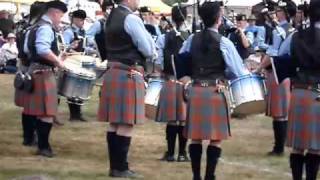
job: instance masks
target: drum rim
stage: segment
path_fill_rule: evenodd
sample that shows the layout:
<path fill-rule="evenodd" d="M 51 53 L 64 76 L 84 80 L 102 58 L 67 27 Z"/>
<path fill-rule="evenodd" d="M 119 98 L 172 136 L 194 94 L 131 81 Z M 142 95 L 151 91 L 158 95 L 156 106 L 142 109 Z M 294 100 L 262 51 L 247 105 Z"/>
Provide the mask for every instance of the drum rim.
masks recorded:
<path fill-rule="evenodd" d="M 256 78 L 260 80 L 264 78 L 263 77 L 259 75 L 255 74 L 251 74 L 247 75 L 241 76 L 235 79 L 229 81 L 229 83 L 230 85 L 238 81 L 249 78 Z"/>

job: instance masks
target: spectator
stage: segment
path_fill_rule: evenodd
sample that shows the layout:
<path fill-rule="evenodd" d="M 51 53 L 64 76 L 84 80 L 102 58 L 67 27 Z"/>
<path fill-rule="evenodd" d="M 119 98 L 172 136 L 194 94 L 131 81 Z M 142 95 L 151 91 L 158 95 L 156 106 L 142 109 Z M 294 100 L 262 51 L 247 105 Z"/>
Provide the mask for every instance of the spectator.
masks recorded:
<path fill-rule="evenodd" d="M 14 21 L 11 19 L 9 19 L 9 12 L 5 10 L 1 10 L 3 11 L 0 11 L 0 32 L 1 30 L 3 34 L 5 38 L 6 38 L 9 33 L 14 31 Z"/>
<path fill-rule="evenodd" d="M 1 63 L 4 67 L 4 71 L 6 71 L 10 73 L 15 73 L 16 71 L 16 65 L 17 61 L 18 51 L 16 43 L 16 37 L 13 33 L 9 33 L 7 37 L 7 43 L 4 44 L 1 49 L 0 54 L 0 58 L 2 59 L 2 63 Z"/>

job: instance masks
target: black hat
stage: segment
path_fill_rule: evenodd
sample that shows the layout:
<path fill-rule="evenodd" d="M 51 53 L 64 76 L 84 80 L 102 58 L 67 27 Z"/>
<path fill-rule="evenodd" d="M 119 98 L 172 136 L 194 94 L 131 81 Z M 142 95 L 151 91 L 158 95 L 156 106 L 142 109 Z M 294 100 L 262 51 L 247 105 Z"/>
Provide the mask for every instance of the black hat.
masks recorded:
<path fill-rule="evenodd" d="M 187 11 L 185 7 L 182 7 L 178 5 L 174 6 L 173 6 L 171 13 L 172 17 L 172 20 L 175 22 L 183 22 L 185 20 L 187 13 Z"/>
<path fill-rule="evenodd" d="M 58 0 L 52 0 L 54 1 L 50 1 L 46 3 L 47 7 L 47 9 L 52 8 L 61 10 L 64 14 L 65 13 L 68 11 L 66 4 Z"/>
<path fill-rule="evenodd" d="M 72 12 L 72 16 L 73 18 L 86 19 L 86 12 L 83 10 L 80 9 Z"/>
<path fill-rule="evenodd" d="M 295 16 L 297 10 L 297 6 L 296 5 L 293 1 L 289 0 L 285 0 L 283 1 L 279 1 L 278 6 L 277 10 L 278 8 L 278 10 L 282 10 L 287 13 L 289 14 L 287 15 L 291 17 Z"/>
<path fill-rule="evenodd" d="M 145 13 L 152 12 L 150 7 L 144 6 L 139 9 L 139 10 L 141 13 Z"/>
<path fill-rule="evenodd" d="M 246 15 L 244 14 L 238 14 L 236 17 L 236 21 L 246 21 L 247 19 Z"/>

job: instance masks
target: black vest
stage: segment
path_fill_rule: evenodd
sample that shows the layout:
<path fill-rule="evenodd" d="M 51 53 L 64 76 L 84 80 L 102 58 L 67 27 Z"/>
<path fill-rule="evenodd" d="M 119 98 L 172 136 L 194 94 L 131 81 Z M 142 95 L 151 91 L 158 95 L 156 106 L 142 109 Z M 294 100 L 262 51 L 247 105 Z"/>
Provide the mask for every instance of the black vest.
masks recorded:
<path fill-rule="evenodd" d="M 104 25 L 106 20 L 104 19 L 100 19 L 99 21 L 101 29 L 101 31 L 95 35 L 95 40 L 97 44 L 97 48 L 98 48 L 102 61 L 106 60 L 107 56 L 106 58 L 105 41 L 105 37 L 104 33 L 105 33 L 104 29 Z"/>
<path fill-rule="evenodd" d="M 192 66 L 192 79 L 204 79 L 208 80 L 213 79 L 224 78 L 224 72 L 226 67 L 222 53 L 220 49 L 220 43 L 222 35 L 212 31 L 208 30 L 203 31 L 195 34 L 193 38 L 191 46 Z M 205 49 L 204 43 L 208 43 L 207 49 Z"/>
<path fill-rule="evenodd" d="M 39 28 L 44 25 L 50 25 L 54 33 L 54 39 L 51 43 L 51 51 L 57 56 L 59 55 L 59 51 L 57 41 L 56 32 L 52 25 L 45 21 L 41 20 L 33 27 L 32 27 L 29 33 L 28 40 L 28 48 L 30 52 L 31 55 L 29 59 L 30 59 L 30 62 L 38 63 L 48 65 L 54 67 L 54 64 L 53 64 L 49 61 L 43 58 L 39 55 L 37 53 L 35 44 L 36 38 L 36 33 Z"/>
<path fill-rule="evenodd" d="M 133 42 L 129 34 L 126 32 L 124 27 L 125 19 L 131 12 L 127 9 L 121 6 L 117 6 L 119 7 L 113 9 L 108 18 L 106 23 L 105 32 L 106 47 L 107 59 L 110 61 L 117 61 L 129 65 L 137 64 L 144 65 L 145 63 L 145 58 L 142 54 L 133 43 Z"/>
<path fill-rule="evenodd" d="M 173 30 L 165 34 L 165 44 L 163 52 L 164 56 L 164 68 L 163 72 L 168 75 L 174 75 L 172 65 L 171 59 L 171 55 L 174 55 L 175 59 L 179 52 L 180 48 L 181 48 L 184 41 L 185 40 L 187 39 L 189 35 L 188 32 L 181 31 L 181 36 L 177 36 L 175 31 Z"/>
<path fill-rule="evenodd" d="M 269 26 L 270 25 L 265 24 L 264 26 L 266 31 L 265 42 L 265 44 L 272 45 L 273 45 L 273 32 L 274 28 Z"/>
<path fill-rule="evenodd" d="M 297 72 L 297 76 L 295 80 L 297 80 L 301 82 L 310 83 L 320 83 L 320 50 L 319 52 L 320 46 L 320 31 L 319 29 L 315 29 L 316 34 L 314 38 L 314 44 L 310 43 L 308 43 L 307 39 L 311 39 L 310 34 L 312 34 L 311 30 L 312 29 L 308 28 L 304 31 L 304 37 L 301 37 L 299 33 L 295 33 L 292 38 L 291 49 L 292 56 L 292 60 L 295 65 L 299 71 Z"/>
<path fill-rule="evenodd" d="M 230 38 L 228 38 L 232 41 L 236 48 L 240 56 L 243 60 L 249 57 L 250 53 L 251 53 L 250 48 L 249 46 L 249 48 L 245 48 L 242 43 L 242 41 L 240 35 L 234 32 L 233 32 L 231 33 L 230 34 Z"/>

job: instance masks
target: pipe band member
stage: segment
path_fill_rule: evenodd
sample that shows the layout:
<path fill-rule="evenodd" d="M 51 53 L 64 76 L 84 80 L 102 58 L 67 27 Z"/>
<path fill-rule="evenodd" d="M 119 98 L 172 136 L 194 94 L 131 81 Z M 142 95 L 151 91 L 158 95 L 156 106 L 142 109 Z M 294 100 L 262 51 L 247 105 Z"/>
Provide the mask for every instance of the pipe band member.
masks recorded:
<path fill-rule="evenodd" d="M 86 35 L 85 33 L 84 26 L 84 22 L 87 16 L 85 11 L 80 9 L 79 10 L 73 11 L 71 14 L 71 24 L 63 33 L 63 37 L 66 45 L 69 46 L 69 51 L 78 52 L 84 52 L 86 47 L 84 43 L 85 41 L 84 39 Z M 83 116 L 81 111 L 81 107 L 83 103 L 83 101 L 70 98 L 68 98 L 68 105 L 70 113 L 70 117 L 69 120 L 72 121 L 80 121 L 84 122 L 87 121 Z"/>
<path fill-rule="evenodd" d="M 302 29 L 290 36 L 287 44 L 283 45 L 285 50 L 287 53 L 280 57 L 272 59 L 275 67 L 276 67 L 279 82 L 288 77 L 290 77 L 292 82 L 292 88 L 289 112 L 289 117 L 286 146 L 293 148 L 290 156 L 290 165 L 292 172 L 292 176 L 294 180 L 299 180 L 303 179 L 303 167 L 305 167 L 306 177 L 307 180 L 316 180 L 319 168 L 320 158 L 320 139 L 319 135 L 320 127 L 320 97 L 319 93 L 320 81 L 320 56 L 319 52 L 320 34 L 320 0 L 310 0 L 310 28 Z"/>
<path fill-rule="evenodd" d="M 53 121 L 57 114 L 58 99 L 57 92 L 57 85 L 55 76 L 53 71 L 54 67 L 65 68 L 63 63 L 64 57 L 58 58 L 59 53 L 56 34 L 58 27 L 65 12 L 67 12 L 67 7 L 63 2 L 57 1 L 51 1 L 47 3 L 47 12 L 42 17 L 40 21 L 27 33 L 24 48 L 25 53 L 29 55 L 27 60 L 31 62 L 28 72 L 33 77 L 33 87 L 32 92 L 28 92 L 23 102 L 24 109 L 23 113 L 28 118 L 36 118 L 36 130 L 38 137 L 38 150 L 37 154 L 46 157 L 53 157 L 53 152 L 49 142 L 49 138 Z"/>
<path fill-rule="evenodd" d="M 218 29 L 222 21 L 222 12 L 220 6 L 220 2 L 204 2 L 200 7 L 199 14 L 205 26 L 204 30 L 189 37 L 180 50 L 180 57 L 191 57 L 191 77 L 193 80 L 192 87 L 188 88 L 187 117 L 186 125 L 184 131 L 187 138 L 192 139 L 189 149 L 194 180 L 201 180 L 201 172 L 202 140 L 209 140 L 210 144 L 207 148 L 207 163 L 205 177 L 206 180 L 210 180 L 215 179 L 215 172 L 218 161 L 222 151 L 220 147 L 221 142 L 230 137 L 229 114 L 226 99 L 224 94 L 220 92 L 220 86 L 218 81 L 225 79 L 225 70 L 228 69 L 237 77 L 251 74 L 244 66 L 243 62 L 232 42 L 218 33 Z M 184 77 L 184 83 L 188 79 Z"/>
<path fill-rule="evenodd" d="M 267 55 L 263 57 L 262 62 L 258 68 L 259 70 L 262 68 L 266 68 L 267 72 L 267 81 L 266 85 L 268 90 L 267 99 L 266 115 L 273 118 L 273 124 L 274 140 L 275 140 L 273 149 L 267 155 L 274 156 L 282 156 L 284 152 L 284 148 L 286 137 L 288 117 L 289 106 L 290 102 L 290 79 L 288 78 L 280 84 L 277 84 L 275 79 L 273 75 L 273 70 L 269 63 L 266 63 L 266 59 L 270 57 L 275 57 L 280 55 L 280 48 L 292 31 L 292 27 L 289 22 L 290 18 L 294 16 L 296 11 L 296 7 L 294 3 L 288 3 L 284 6 L 280 4 L 276 8 L 276 16 L 279 22 L 277 27 L 273 31 L 273 43 L 268 49 L 266 53 Z"/>
<path fill-rule="evenodd" d="M 176 138 L 178 134 L 179 146 L 179 154 L 177 160 L 179 162 L 188 161 L 189 159 L 186 152 L 187 139 L 183 135 L 183 129 L 185 124 L 186 116 L 186 104 L 183 98 L 183 91 L 184 87 L 182 83 L 177 80 L 176 73 L 173 66 L 172 59 L 173 62 L 178 53 L 184 41 L 188 38 L 189 34 L 187 29 L 183 29 L 183 27 L 186 15 L 187 14 L 186 9 L 180 6 L 174 6 L 171 11 L 172 19 L 175 25 L 176 29 L 158 37 L 157 44 L 159 57 L 158 58 L 157 64 L 163 67 L 162 71 L 166 79 L 166 81 L 161 90 L 157 112 L 156 122 L 167 122 L 166 131 L 167 151 L 162 159 L 169 162 L 175 161 L 174 155 Z M 174 56 L 174 59 L 171 57 Z"/>
<path fill-rule="evenodd" d="M 141 19 L 132 13 L 138 9 L 139 0 L 117 0 L 118 6 L 112 10 L 106 23 L 105 30 L 106 51 L 108 62 L 108 69 L 105 74 L 100 99 L 98 117 L 100 121 L 106 121 L 110 123 L 107 132 L 107 138 L 110 166 L 110 171 L 109 175 L 112 177 L 124 177 L 133 178 L 139 175 L 130 169 L 127 159 L 133 130 L 135 125 L 143 123 L 145 116 L 144 94 L 145 96 L 144 77 L 143 77 L 146 60 L 154 57 L 156 52 L 155 47 L 155 43 L 150 35 L 145 28 Z"/>

